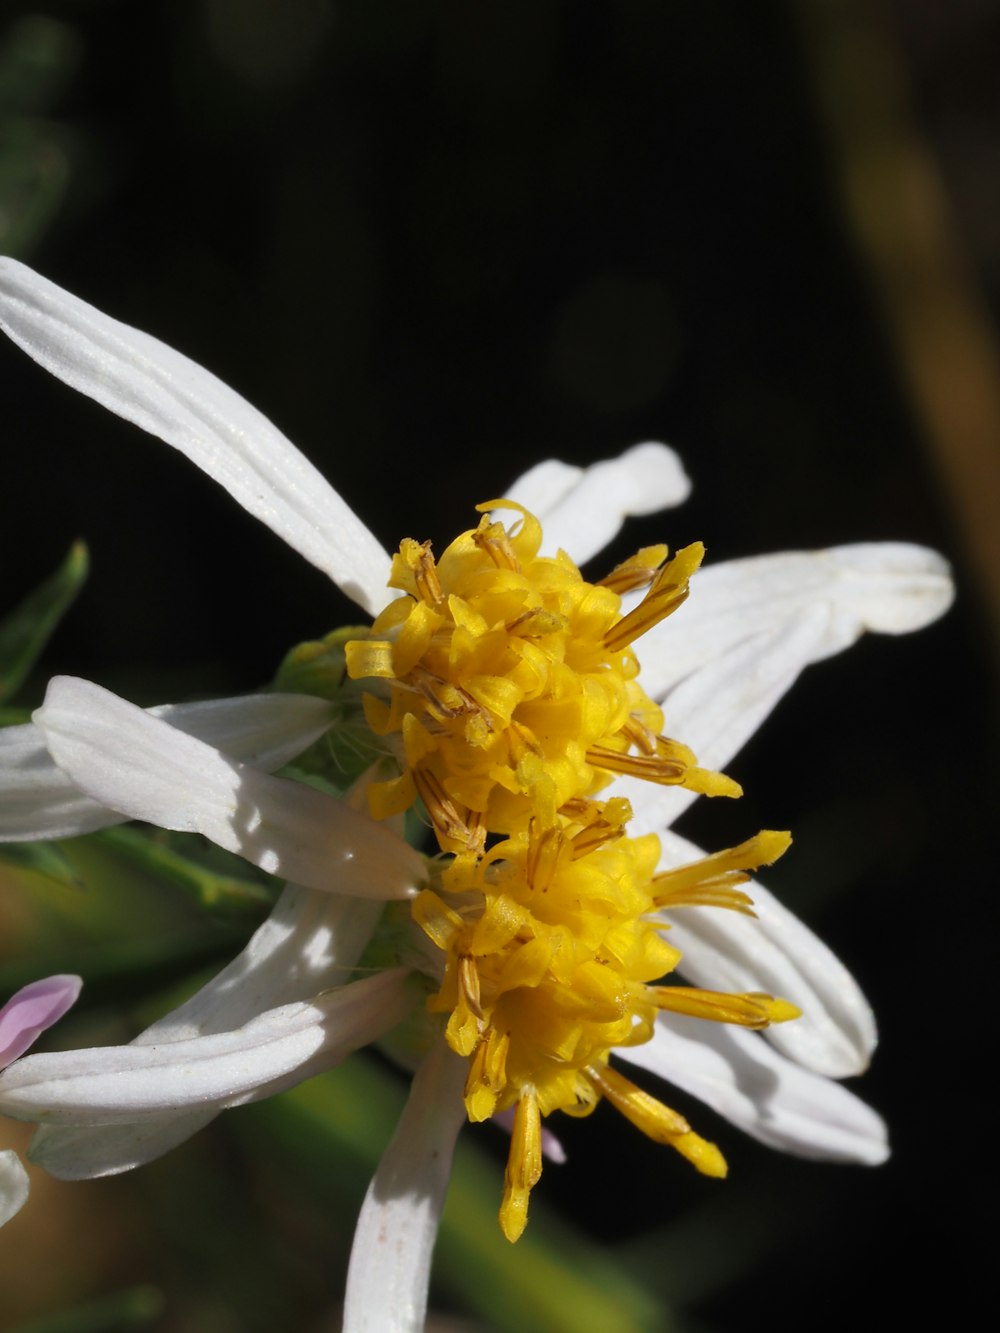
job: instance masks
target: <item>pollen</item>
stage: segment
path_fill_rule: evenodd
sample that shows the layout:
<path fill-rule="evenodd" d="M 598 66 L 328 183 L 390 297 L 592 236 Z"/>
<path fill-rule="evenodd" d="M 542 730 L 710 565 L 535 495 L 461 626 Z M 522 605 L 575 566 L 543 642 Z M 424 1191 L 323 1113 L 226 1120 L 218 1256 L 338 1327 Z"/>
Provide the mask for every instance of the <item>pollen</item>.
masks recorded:
<path fill-rule="evenodd" d="M 429 544 L 406 539 L 394 558 L 389 585 L 403 593 L 376 620 L 367 637 L 350 640 L 344 649 L 348 677 L 365 685 L 365 715 L 371 729 L 394 747 L 400 773 L 368 787 L 371 813 L 380 819 L 406 808 L 419 797 L 442 851 L 477 853 L 483 849 L 483 830 L 506 835 L 522 828 L 533 814 L 544 812 L 550 825 L 560 810 L 597 795 L 618 773 L 711 795 L 739 796 L 740 788 L 728 778 L 699 767 L 689 748 L 665 735 L 662 711 L 641 689 L 633 643 L 682 604 L 704 553 L 700 543 L 685 548 L 668 560 L 665 546 L 644 548 L 598 583 L 589 583 L 563 551 L 551 558 L 540 556 L 541 525 L 525 508 L 499 499 L 477 507 L 483 515 L 477 527 L 460 535 L 436 561 Z M 622 597 L 646 589 L 638 604 L 623 614 Z M 508 527 L 491 515 L 494 510 L 513 510 L 518 516 Z"/>

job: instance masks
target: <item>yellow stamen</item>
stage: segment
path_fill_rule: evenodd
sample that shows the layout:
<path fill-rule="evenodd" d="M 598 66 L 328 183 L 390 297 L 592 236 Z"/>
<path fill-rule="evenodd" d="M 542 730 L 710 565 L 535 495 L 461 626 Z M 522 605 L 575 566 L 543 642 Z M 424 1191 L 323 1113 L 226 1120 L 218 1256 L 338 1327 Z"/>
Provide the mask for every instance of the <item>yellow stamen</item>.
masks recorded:
<path fill-rule="evenodd" d="M 688 597 L 690 577 L 696 572 L 704 557 L 705 549 L 702 543 L 695 543 L 678 552 L 658 573 L 649 590 L 638 606 L 605 633 L 604 642 L 610 650 L 617 651 L 630 645 L 638 638 L 675 611 Z"/>
<path fill-rule="evenodd" d="M 693 988 L 669 986 L 648 988 L 650 996 L 659 1009 L 705 1020 L 734 1024 L 757 1030 L 764 1029 L 772 1023 L 781 1023 L 801 1016 L 801 1011 L 790 1002 L 762 993 L 724 993 Z"/>
<path fill-rule="evenodd" d="M 512 1243 L 519 1239 L 526 1225 L 530 1192 L 540 1178 L 542 1170 L 541 1125 L 538 1101 L 533 1089 L 527 1088 L 522 1093 L 516 1105 L 512 1134 L 505 1177 L 503 1199 L 499 1214 L 501 1227 L 506 1238 Z"/>
<path fill-rule="evenodd" d="M 653 879 L 653 891 L 656 904 L 665 909 L 696 906 L 718 906 L 753 916 L 752 897 L 738 890 L 737 886 L 750 880 L 749 871 L 771 864 L 781 857 L 791 844 L 791 836 L 786 832 L 766 830 L 737 846 L 703 858 L 691 864 L 656 874 Z"/>
<path fill-rule="evenodd" d="M 485 829 L 478 820 L 471 817 L 472 813 L 448 797 L 436 775 L 427 769 L 417 768 L 413 770 L 414 783 L 443 848 L 481 852 L 485 844 Z"/>
<path fill-rule="evenodd" d="M 595 767 L 616 773 L 632 776 L 661 785 L 683 785 L 687 788 L 705 795 L 735 797 L 743 795 L 740 785 L 725 775 L 691 765 L 672 754 L 636 755 L 615 751 L 605 746 L 595 745 L 586 750 L 586 760 Z"/>
<path fill-rule="evenodd" d="M 654 1141 L 675 1148 L 703 1174 L 720 1179 L 727 1174 L 727 1166 L 718 1148 L 692 1131 L 685 1119 L 645 1092 L 608 1065 L 587 1067 L 586 1076 L 594 1086 L 623 1116 Z"/>
<path fill-rule="evenodd" d="M 607 575 L 599 581 L 599 585 L 608 588 L 621 596 L 649 585 L 668 555 L 668 548 L 664 545 L 655 545 L 641 549 L 616 567 Z"/>

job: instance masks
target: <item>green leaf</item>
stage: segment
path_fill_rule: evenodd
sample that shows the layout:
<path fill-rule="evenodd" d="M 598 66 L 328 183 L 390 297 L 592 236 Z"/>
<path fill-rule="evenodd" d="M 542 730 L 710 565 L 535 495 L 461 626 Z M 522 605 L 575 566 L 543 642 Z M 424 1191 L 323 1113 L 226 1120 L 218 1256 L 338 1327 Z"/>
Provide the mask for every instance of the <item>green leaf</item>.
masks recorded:
<path fill-rule="evenodd" d="M 72 547 L 60 568 L 36 589 L 0 623 L 0 701 L 9 699 L 22 684 L 63 616 L 77 595 L 88 573 L 88 553 L 84 542 L 78 541 Z"/>

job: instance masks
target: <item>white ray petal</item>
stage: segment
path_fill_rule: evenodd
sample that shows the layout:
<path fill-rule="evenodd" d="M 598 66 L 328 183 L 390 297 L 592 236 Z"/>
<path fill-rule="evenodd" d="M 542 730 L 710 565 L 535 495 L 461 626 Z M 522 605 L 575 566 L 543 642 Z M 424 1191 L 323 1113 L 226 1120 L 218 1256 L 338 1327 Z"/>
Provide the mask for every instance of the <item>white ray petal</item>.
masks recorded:
<path fill-rule="evenodd" d="M 870 1165 L 882 1163 L 889 1154 L 885 1124 L 875 1111 L 841 1085 L 792 1063 L 752 1032 L 707 1023 L 677 1015 L 661 1016 L 651 1041 L 643 1046 L 617 1050 L 615 1055 L 648 1070 L 697 1097 L 751 1136 L 777 1149 L 807 1157 Z"/>
<path fill-rule="evenodd" d="M 802 1018 L 768 1027 L 765 1038 L 795 1062 L 823 1075 L 839 1079 L 861 1073 L 867 1067 L 877 1041 L 874 1014 L 855 980 L 829 948 L 756 879 L 749 889 L 757 919 L 722 909 L 679 909 L 668 914 L 671 925 L 669 941 L 683 952 L 679 969 L 687 980 L 704 988 L 736 992 L 764 991 L 791 1001 L 802 1010 Z M 690 863 L 705 855 L 694 844 L 669 832 L 661 836 L 662 869 Z"/>
<path fill-rule="evenodd" d="M 400 837 L 339 801 L 303 784 L 281 779 L 242 764 L 91 683 L 70 677 L 55 677 L 50 683 L 43 707 L 33 714 L 55 760 L 78 786 L 101 804 L 168 829 L 199 833 L 275 875 L 313 888 L 382 899 L 408 897 L 424 878 L 423 860 Z"/>
<path fill-rule="evenodd" d="M 16 1152 L 9 1150 L 0 1151 L 0 1227 L 6 1223 L 21 1210 L 27 1200 L 30 1188 L 27 1173 Z"/>
<path fill-rule="evenodd" d="M 816 640 L 814 661 L 841 652 L 866 631 L 899 635 L 922 628 L 942 615 L 953 599 L 954 591 L 948 564 L 937 553 L 918 546 L 895 543 L 846 545 L 822 551 L 778 554 L 707 565 L 693 578 L 689 600 L 673 615 L 642 637 L 636 646 L 642 665 L 642 684 L 647 693 L 659 700 L 679 681 L 748 640 L 764 635 L 778 635 L 804 612 L 822 606 L 829 609 L 824 634 Z"/>
<path fill-rule="evenodd" d="M 542 521 L 544 532 L 543 553 L 550 555 L 562 548 L 580 565 L 601 551 L 617 535 L 627 517 L 653 513 L 682 503 L 690 492 L 690 484 L 678 455 L 665 444 L 649 441 L 634 446 L 615 459 L 604 460 L 581 469 L 552 459 L 536 465 L 511 485 L 503 496 L 523 505 Z"/>
<path fill-rule="evenodd" d="M 373 535 L 307 459 L 263 415 L 204 368 L 158 340 L 113 319 L 13 259 L 0 258 L 0 327 L 30 356 L 56 377 L 180 451 L 227 490 L 234 499 L 340 586 L 345 593 L 373 615 L 388 601 L 389 557 Z"/>
<path fill-rule="evenodd" d="M 448 1183 L 455 1140 L 466 1115 L 462 1095 L 468 1065 L 454 1054 L 439 1040 L 415 1076 L 401 1119 L 367 1192 L 355 1232 L 347 1282 L 343 1333 L 419 1333 L 423 1329 L 432 1253 Z"/>
<path fill-rule="evenodd" d="M 759 727 L 806 666 L 827 643 L 828 611 L 823 605 L 801 611 L 789 623 L 773 633 L 765 631 L 729 649 L 678 684 L 663 701 L 665 732 L 692 747 L 702 767 L 727 771 L 731 760 Z M 696 798 L 696 793 L 680 787 L 664 787 L 629 777 L 616 781 L 613 791 L 631 800 L 634 814 L 631 833 L 658 832 L 671 825 Z"/>
<path fill-rule="evenodd" d="M 347 899 L 290 884 L 242 952 L 191 998 L 140 1034 L 132 1044 L 147 1045 L 181 1041 L 240 1028 L 266 1010 L 307 999 L 325 988 L 345 983 L 367 944 L 383 906 L 364 899 Z M 173 1117 L 112 1126 L 40 1128 L 32 1148 L 52 1173 L 63 1178 L 85 1178 L 121 1173 L 159 1157 L 207 1124 L 217 1113 L 215 1109 L 186 1112 Z"/>
<path fill-rule="evenodd" d="M 252 695 L 186 704 L 163 704 L 147 710 L 183 732 L 211 744 L 233 758 L 270 772 L 291 761 L 329 728 L 336 714 L 330 702 L 305 695 L 275 693 Z M 72 837 L 123 822 L 126 817 L 83 794 L 51 757 L 40 728 L 31 723 L 0 729 L 0 842 L 46 840 Z"/>
<path fill-rule="evenodd" d="M 402 1021 L 412 1006 L 405 969 L 394 969 L 318 995 L 309 1002 L 298 1002 L 263 1012 L 238 1029 L 179 1041 L 97 1048 L 23 1057 L 0 1075 L 0 1112 L 14 1118 L 60 1125 L 127 1124 L 147 1117 L 172 1119 L 183 1110 L 217 1111 L 271 1096 L 339 1063 L 347 1054 L 375 1040 Z M 32 1155 L 49 1169 L 36 1150 Z"/>

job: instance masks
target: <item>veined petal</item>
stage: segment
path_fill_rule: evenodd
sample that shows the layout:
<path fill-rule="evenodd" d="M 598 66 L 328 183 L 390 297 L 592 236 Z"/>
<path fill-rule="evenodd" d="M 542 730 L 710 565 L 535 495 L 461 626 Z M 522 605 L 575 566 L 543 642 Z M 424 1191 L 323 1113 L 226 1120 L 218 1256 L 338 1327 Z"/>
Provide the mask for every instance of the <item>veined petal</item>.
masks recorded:
<path fill-rule="evenodd" d="M 242 952 L 190 999 L 137 1036 L 133 1045 L 153 1045 L 183 1041 L 239 1028 L 269 1009 L 307 999 L 323 989 L 346 982 L 370 937 L 383 906 L 368 900 L 347 898 L 289 885 Z M 87 1178 L 119 1173 L 158 1158 L 210 1122 L 218 1112 L 215 1108 L 119 1125 L 41 1128 L 34 1138 L 33 1151 L 52 1173 L 65 1178 Z"/>
<path fill-rule="evenodd" d="M 774 1148 L 808 1157 L 871 1165 L 881 1164 L 889 1155 L 886 1128 L 879 1114 L 839 1084 L 796 1065 L 769 1046 L 758 1034 L 673 1015 L 659 1017 L 652 1040 L 644 1045 L 619 1049 L 616 1055 L 657 1075 L 697 1097 L 745 1132 Z"/>
<path fill-rule="evenodd" d="M 356 1228 L 348 1274 L 343 1333 L 420 1333 L 424 1326 L 431 1258 L 450 1174 L 454 1145 L 465 1114 L 462 1094 L 468 1066 L 440 1040 L 417 1072 L 401 1119 L 368 1190 Z"/>
<path fill-rule="evenodd" d="M 390 559 L 377 540 L 310 462 L 258 411 L 208 371 L 155 338 L 116 321 L 11 258 L 0 259 L 0 326 L 25 352 L 56 377 L 174 447 L 222 485 L 234 499 L 334 581 L 371 615 L 386 603 Z"/>
<path fill-rule="evenodd" d="M 697 986 L 736 993 L 763 991 L 789 1000 L 802 1010 L 802 1016 L 791 1022 L 770 1025 L 765 1038 L 795 1062 L 828 1077 L 843 1078 L 864 1072 L 878 1039 L 872 1010 L 853 977 L 825 944 L 756 880 L 747 890 L 754 903 L 755 918 L 721 910 L 702 909 L 678 910 L 670 913 L 670 943 L 681 950 L 680 972 Z M 697 847 L 670 831 L 661 836 L 662 868 L 691 863 L 704 855 Z"/>
<path fill-rule="evenodd" d="M 302 784 L 281 779 L 240 763 L 95 685 L 69 676 L 51 680 L 43 707 L 33 714 L 55 760 L 78 786 L 101 804 L 169 829 L 199 833 L 275 875 L 315 888 L 384 900 L 409 896 L 424 878 L 422 859 L 400 838 L 342 802 Z"/>
<path fill-rule="evenodd" d="M 682 609 L 644 635 L 641 646 L 643 688 L 658 700 L 681 680 L 733 650 L 738 644 L 764 636 L 777 637 L 806 610 L 823 607 L 828 611 L 823 633 L 815 640 L 813 662 L 842 651 L 867 631 L 900 635 L 921 628 L 943 615 L 953 601 L 954 591 L 948 563 L 937 553 L 912 544 L 873 543 L 844 546 L 815 552 L 795 552 L 736 560 L 702 568 L 692 586 L 692 595 Z"/>
<path fill-rule="evenodd" d="M 30 1188 L 27 1173 L 16 1152 L 12 1150 L 2 1150 L 0 1154 L 0 1227 L 19 1212 L 27 1200 Z"/>
<path fill-rule="evenodd" d="M 270 1096 L 340 1062 L 348 1053 L 380 1037 L 403 1020 L 411 1007 L 406 970 L 396 968 L 318 995 L 310 1002 L 298 1002 L 263 1012 L 239 1029 L 178 1041 L 110 1047 L 27 1056 L 0 1075 L 0 1112 L 11 1117 L 54 1125 L 126 1124 L 147 1117 L 172 1117 L 186 1108 L 217 1111 Z"/>
<path fill-rule="evenodd" d="M 683 503 L 690 491 L 690 484 L 678 455 L 665 444 L 650 441 L 635 445 L 616 458 L 581 468 L 553 460 L 542 461 L 523 475 L 505 492 L 506 497 L 528 508 L 544 525 L 543 554 L 552 554 L 564 548 L 578 565 L 586 561 L 610 544 L 628 517 L 652 513 Z"/>
<path fill-rule="evenodd" d="M 250 695 L 197 703 L 160 705 L 147 711 L 183 732 L 211 744 L 233 758 L 270 771 L 291 761 L 329 728 L 334 718 L 334 709 L 328 701 L 304 695 L 275 693 Z M 46 840 L 71 837 L 122 822 L 126 817 L 83 794 L 51 757 L 40 728 L 33 724 L 0 728 L 0 842 Z"/>

